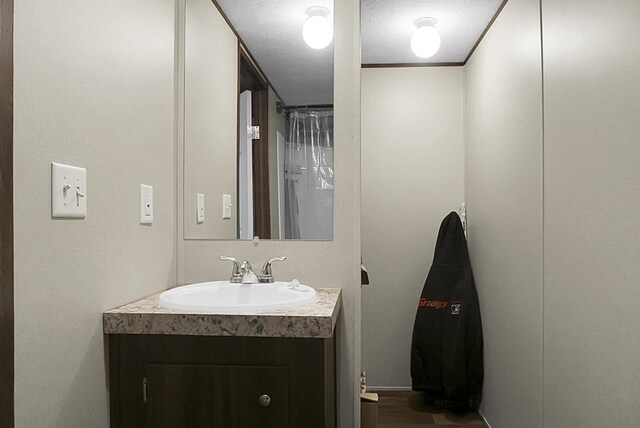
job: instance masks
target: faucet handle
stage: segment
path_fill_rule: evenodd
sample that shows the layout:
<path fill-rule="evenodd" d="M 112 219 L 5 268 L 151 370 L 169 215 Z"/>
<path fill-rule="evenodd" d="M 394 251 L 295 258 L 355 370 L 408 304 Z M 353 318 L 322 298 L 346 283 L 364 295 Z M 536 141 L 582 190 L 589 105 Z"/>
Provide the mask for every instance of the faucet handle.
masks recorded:
<path fill-rule="evenodd" d="M 264 283 L 273 283 L 274 281 L 271 264 L 275 261 L 282 261 L 286 260 L 286 257 L 274 257 L 265 262 L 262 268 L 261 273 L 259 278 L 259 282 Z"/>
<path fill-rule="evenodd" d="M 233 263 L 232 272 L 230 280 L 231 283 L 242 283 L 243 275 L 240 270 L 240 266 L 238 260 L 232 257 L 226 256 L 219 256 L 219 259 L 223 261 L 230 261 Z"/>

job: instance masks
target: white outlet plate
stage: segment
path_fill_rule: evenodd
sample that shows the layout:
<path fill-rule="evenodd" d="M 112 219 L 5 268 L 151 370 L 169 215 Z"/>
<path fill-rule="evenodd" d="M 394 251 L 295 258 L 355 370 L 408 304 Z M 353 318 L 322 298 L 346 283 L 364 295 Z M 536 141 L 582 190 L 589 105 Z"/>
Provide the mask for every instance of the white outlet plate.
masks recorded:
<path fill-rule="evenodd" d="M 205 195 L 201 193 L 198 193 L 197 196 L 196 210 L 197 212 L 197 224 L 201 224 L 204 223 L 205 219 Z"/>
<path fill-rule="evenodd" d="M 153 224 L 153 187 L 149 185 L 140 184 L 140 224 Z"/>
<path fill-rule="evenodd" d="M 52 218 L 86 218 L 87 208 L 86 169 L 52 162 L 51 167 L 51 214 Z"/>

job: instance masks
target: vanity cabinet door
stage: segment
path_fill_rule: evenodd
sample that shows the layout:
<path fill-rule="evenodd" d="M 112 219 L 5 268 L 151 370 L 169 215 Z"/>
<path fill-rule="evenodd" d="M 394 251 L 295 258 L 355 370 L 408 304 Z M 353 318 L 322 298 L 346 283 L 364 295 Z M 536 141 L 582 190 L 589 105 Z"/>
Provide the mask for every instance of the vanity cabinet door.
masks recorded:
<path fill-rule="evenodd" d="M 284 367 L 198 365 L 165 364 L 147 364 L 147 415 L 148 427 L 159 428 L 211 428 L 276 427 L 280 428 L 289 426 L 288 415 L 288 369 Z"/>

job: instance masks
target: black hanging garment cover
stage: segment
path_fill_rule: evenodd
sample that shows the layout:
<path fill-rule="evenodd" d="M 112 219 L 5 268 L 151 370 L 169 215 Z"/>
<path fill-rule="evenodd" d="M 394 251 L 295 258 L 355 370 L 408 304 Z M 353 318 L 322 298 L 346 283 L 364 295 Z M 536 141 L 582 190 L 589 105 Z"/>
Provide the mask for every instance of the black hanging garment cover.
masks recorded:
<path fill-rule="evenodd" d="M 464 412 L 477 409 L 480 404 L 483 380 L 483 338 L 478 297 L 472 273 L 466 241 L 460 218 L 457 213 L 452 212 L 443 221 L 440 228 L 435 249 L 434 259 L 422 292 L 415 320 L 412 340 L 411 363 L 412 389 L 418 391 L 424 391 L 426 402 L 458 412 Z"/>

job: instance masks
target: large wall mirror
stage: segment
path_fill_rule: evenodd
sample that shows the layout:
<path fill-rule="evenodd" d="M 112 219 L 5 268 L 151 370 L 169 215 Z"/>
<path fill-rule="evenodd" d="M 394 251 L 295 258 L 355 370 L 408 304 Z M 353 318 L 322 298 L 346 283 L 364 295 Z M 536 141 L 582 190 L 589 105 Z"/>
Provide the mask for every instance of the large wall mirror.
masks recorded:
<path fill-rule="evenodd" d="M 333 30 L 333 0 L 186 0 L 184 92 L 184 239 L 281 239 L 332 240 L 334 235 Z"/>

